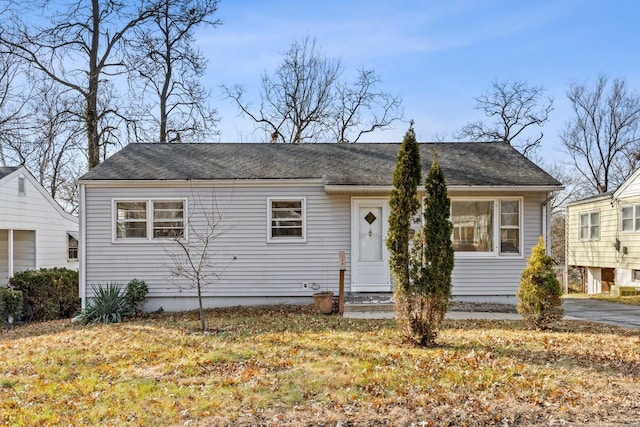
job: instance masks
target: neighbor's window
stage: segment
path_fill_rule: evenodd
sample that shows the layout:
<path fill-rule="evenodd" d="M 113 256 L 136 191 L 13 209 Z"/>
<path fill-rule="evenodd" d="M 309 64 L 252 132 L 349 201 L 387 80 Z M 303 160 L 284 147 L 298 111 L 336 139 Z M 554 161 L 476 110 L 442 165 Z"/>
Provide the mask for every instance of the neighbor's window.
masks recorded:
<path fill-rule="evenodd" d="M 78 258 L 78 240 L 74 237 L 72 235 L 68 234 L 68 260 L 72 261 L 76 261 Z"/>
<path fill-rule="evenodd" d="M 153 201 L 153 238 L 167 238 L 184 237 L 184 206 L 183 201 Z"/>
<path fill-rule="evenodd" d="M 625 206 L 621 208 L 621 230 L 624 232 L 640 231 L 640 205 L 633 205 L 631 206 Z"/>
<path fill-rule="evenodd" d="M 633 281 L 640 281 L 640 270 L 632 270 Z"/>
<path fill-rule="evenodd" d="M 453 235 L 452 242 L 455 251 L 472 252 L 491 252 L 493 249 L 493 201 L 452 201 L 451 206 L 451 213 L 453 228 Z"/>
<path fill-rule="evenodd" d="M 305 199 L 269 199 L 268 203 L 269 213 L 269 241 L 288 240 L 305 240 Z"/>
<path fill-rule="evenodd" d="M 519 200 L 500 200 L 500 254 L 520 254 L 520 205 Z"/>
<path fill-rule="evenodd" d="M 583 213 L 580 216 L 580 240 L 595 240 L 599 239 L 600 235 L 600 215 L 599 211 L 595 211 L 591 212 Z"/>
<path fill-rule="evenodd" d="M 147 238 L 147 201 L 120 201 L 116 203 L 116 238 L 119 239 L 142 238 Z"/>

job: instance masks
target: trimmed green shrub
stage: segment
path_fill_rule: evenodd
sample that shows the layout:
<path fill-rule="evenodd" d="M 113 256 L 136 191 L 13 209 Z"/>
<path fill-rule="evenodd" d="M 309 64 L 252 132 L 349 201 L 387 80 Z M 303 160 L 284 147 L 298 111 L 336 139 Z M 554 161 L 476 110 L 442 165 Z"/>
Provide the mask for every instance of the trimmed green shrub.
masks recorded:
<path fill-rule="evenodd" d="M 122 319 L 130 314 L 127 302 L 120 285 L 116 283 L 110 283 L 105 286 L 99 285 L 92 287 L 94 296 L 87 301 L 86 307 L 80 314 L 78 318 L 82 323 L 120 323 Z"/>
<path fill-rule="evenodd" d="M 125 298 L 131 316 L 140 316 L 144 311 L 144 304 L 148 291 L 148 287 L 144 281 L 136 279 L 132 279 L 127 285 L 125 294 Z"/>
<path fill-rule="evenodd" d="M 553 260 L 546 252 L 543 238 L 539 237 L 538 244 L 533 248 L 532 253 L 527 262 L 527 266 L 521 276 L 521 282 L 517 294 L 518 303 L 517 310 L 529 327 L 537 329 L 546 329 L 554 322 L 561 320 L 563 313 L 561 296 L 562 289 L 553 268 Z"/>
<path fill-rule="evenodd" d="M 6 287 L 0 287 L 0 319 L 7 322 L 9 317 L 16 319 L 20 317 L 23 307 L 23 296 L 21 291 Z"/>
<path fill-rule="evenodd" d="M 71 317 L 79 311 L 80 305 L 78 279 L 78 272 L 64 268 L 53 268 L 51 269 L 42 269 L 38 271 L 25 271 L 16 273 L 9 281 L 11 287 L 22 292 L 25 303 L 29 304 L 33 310 L 32 320 L 50 320 Z"/>

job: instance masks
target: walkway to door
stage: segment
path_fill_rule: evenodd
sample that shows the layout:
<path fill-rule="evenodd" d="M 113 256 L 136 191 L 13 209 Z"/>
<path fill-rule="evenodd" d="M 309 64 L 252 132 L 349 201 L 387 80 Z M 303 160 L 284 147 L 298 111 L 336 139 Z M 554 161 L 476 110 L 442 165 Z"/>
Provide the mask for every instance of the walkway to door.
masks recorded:
<path fill-rule="evenodd" d="M 581 320 L 601 323 L 633 329 L 640 329 L 640 306 L 613 303 L 585 298 L 574 298 L 566 297 L 563 302 L 563 307 L 565 311 L 565 319 L 572 320 Z M 353 310 L 349 308 L 349 304 L 345 305 L 344 317 L 359 318 L 394 318 L 392 294 L 381 294 L 376 296 L 349 297 Z M 453 311 L 448 311 L 447 318 L 453 319 L 482 319 L 505 320 L 514 320 L 522 318 L 516 313 Z"/>

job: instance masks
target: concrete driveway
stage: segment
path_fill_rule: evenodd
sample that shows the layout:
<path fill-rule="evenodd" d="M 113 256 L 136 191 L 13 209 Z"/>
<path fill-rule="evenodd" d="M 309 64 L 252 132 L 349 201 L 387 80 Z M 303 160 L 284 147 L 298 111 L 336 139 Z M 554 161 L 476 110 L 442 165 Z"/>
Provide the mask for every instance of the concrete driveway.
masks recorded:
<path fill-rule="evenodd" d="M 622 327 L 640 329 L 640 306 L 627 305 L 589 299 L 583 298 L 563 298 L 563 307 L 565 311 L 565 315 L 582 320 L 604 323 Z"/>

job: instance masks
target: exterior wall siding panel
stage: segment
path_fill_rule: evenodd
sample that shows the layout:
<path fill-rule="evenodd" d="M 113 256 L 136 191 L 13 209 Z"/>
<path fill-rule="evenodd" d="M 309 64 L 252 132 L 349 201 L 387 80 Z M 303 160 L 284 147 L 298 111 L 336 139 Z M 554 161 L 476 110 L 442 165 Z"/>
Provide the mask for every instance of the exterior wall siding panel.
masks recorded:
<path fill-rule="evenodd" d="M 302 282 L 315 283 L 319 288 L 338 291 L 338 250 L 348 251 L 350 246 L 349 223 L 349 196 L 327 196 L 321 187 L 274 187 L 270 188 L 216 188 L 213 204 L 210 188 L 180 188 L 168 189 L 130 188 L 124 189 L 86 188 L 86 210 L 93 213 L 87 220 L 86 251 L 87 255 L 86 282 L 90 284 L 112 282 L 126 283 L 134 277 L 146 281 L 150 288 L 149 297 L 194 296 L 195 292 L 186 281 L 170 276 L 171 253 L 177 253 L 179 247 L 172 241 L 136 243 L 112 242 L 112 200 L 122 198 L 158 199 L 188 197 L 189 224 L 200 231 L 206 226 L 207 221 L 200 205 L 204 205 L 211 212 L 217 210 L 223 214 L 219 236 L 213 241 L 213 264 L 218 266 L 220 277 L 205 289 L 206 296 L 311 296 L 313 289 L 303 289 Z M 283 198 L 306 197 L 307 242 L 267 243 L 267 201 L 268 197 Z M 188 233 L 189 244 L 196 244 L 195 235 L 190 229 Z"/>

